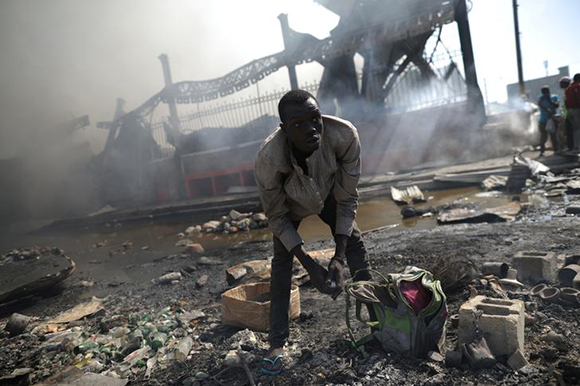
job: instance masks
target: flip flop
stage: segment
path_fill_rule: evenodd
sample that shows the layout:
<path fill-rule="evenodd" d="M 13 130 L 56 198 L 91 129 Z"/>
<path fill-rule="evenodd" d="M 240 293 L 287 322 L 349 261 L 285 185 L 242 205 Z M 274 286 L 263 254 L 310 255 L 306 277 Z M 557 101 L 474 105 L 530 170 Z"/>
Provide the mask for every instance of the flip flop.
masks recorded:
<path fill-rule="evenodd" d="M 275 367 L 277 362 L 281 362 L 279 367 L 272 370 L 267 369 L 263 367 L 261 368 L 261 372 L 264 374 L 271 376 L 276 376 L 280 374 L 282 370 L 283 366 L 282 360 L 283 356 L 282 355 L 278 355 L 274 360 L 270 359 L 271 358 L 264 357 L 262 361 L 270 364 Z"/>

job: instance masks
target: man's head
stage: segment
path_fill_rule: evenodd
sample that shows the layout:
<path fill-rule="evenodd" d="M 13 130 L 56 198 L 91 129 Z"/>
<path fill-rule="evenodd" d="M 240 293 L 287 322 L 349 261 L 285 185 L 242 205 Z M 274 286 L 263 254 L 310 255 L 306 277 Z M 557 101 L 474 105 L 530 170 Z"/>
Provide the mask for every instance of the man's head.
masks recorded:
<path fill-rule="evenodd" d="M 550 97 L 551 93 L 550 95 L 550 90 L 548 86 L 545 86 L 541 88 L 541 94 L 545 96 Z"/>
<path fill-rule="evenodd" d="M 566 89 L 571 83 L 571 79 L 567 76 L 565 76 L 561 78 L 559 82 L 559 85 L 561 89 Z"/>
<path fill-rule="evenodd" d="M 292 90 L 285 94 L 279 102 L 278 109 L 281 122 L 281 128 L 290 140 L 294 148 L 309 155 L 320 147 L 321 136 L 323 129 L 323 122 L 318 102 L 313 95 L 306 91 L 302 90 Z"/>
<path fill-rule="evenodd" d="M 580 73 L 578 73 L 574 75 L 573 80 L 573 81 L 577 83 L 580 82 Z"/>

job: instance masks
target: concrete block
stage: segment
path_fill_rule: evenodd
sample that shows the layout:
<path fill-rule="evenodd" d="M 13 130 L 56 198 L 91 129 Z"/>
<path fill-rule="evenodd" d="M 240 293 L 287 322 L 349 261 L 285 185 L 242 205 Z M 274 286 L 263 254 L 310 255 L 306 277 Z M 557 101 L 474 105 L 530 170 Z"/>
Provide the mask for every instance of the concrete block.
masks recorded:
<path fill-rule="evenodd" d="M 509 300 L 488 298 L 483 296 L 476 296 L 465 303 L 460 307 L 459 312 L 458 341 L 459 345 L 468 344 L 477 338 L 478 331 L 482 333 L 486 339 L 491 351 L 496 357 L 502 355 L 511 356 L 517 349 L 524 354 L 524 336 L 525 314 L 524 302 L 520 300 Z"/>
<path fill-rule="evenodd" d="M 557 279 L 558 263 L 558 257 L 552 252 L 530 251 L 520 251 L 513 257 L 512 266 L 518 270 L 518 281 L 526 281 L 534 283 L 540 282 L 542 281 L 553 282 Z"/>

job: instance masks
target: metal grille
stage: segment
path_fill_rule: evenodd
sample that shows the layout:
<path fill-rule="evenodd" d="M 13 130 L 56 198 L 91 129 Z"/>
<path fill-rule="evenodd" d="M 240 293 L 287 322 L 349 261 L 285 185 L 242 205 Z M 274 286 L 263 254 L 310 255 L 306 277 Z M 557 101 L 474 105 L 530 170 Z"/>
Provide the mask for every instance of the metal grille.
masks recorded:
<path fill-rule="evenodd" d="M 454 63 L 453 57 L 461 57 L 459 51 L 442 55 L 438 54 L 431 58 L 432 62 L 436 64 L 447 61 L 448 65 L 439 67 L 434 70 L 439 78 L 426 81 L 415 66 L 410 65 L 399 78 L 396 82 L 394 88 L 385 100 L 385 108 L 390 112 L 405 112 L 440 106 L 467 100 L 467 90 L 462 74 Z M 179 114 L 180 130 L 184 135 L 204 128 L 229 128 L 246 126 L 260 117 L 267 116 L 278 117 L 277 104 L 280 99 L 288 90 L 281 90 L 262 94 L 258 97 L 252 97 L 235 100 L 231 97 L 198 103 L 193 105 L 179 105 L 180 110 L 187 106 L 189 110 Z M 156 121 L 151 125 L 154 139 L 160 145 L 162 158 L 172 157 L 175 150 L 167 141 L 162 121 Z M 319 86 L 318 82 L 302 84 L 300 87 L 316 95 Z"/>
<path fill-rule="evenodd" d="M 423 77 L 419 70 L 416 66 L 411 65 L 404 71 L 402 76 L 397 80 L 393 89 L 385 100 L 385 104 L 389 111 L 396 112 L 405 112 L 441 106 L 448 104 L 460 102 L 467 100 L 467 87 L 463 76 L 453 59 L 461 56 L 460 51 L 455 52 L 435 55 L 432 59 L 434 63 L 441 63 L 447 61 L 448 64 L 434 69 L 438 77 L 427 80 Z"/>
<path fill-rule="evenodd" d="M 277 105 L 281 97 L 289 90 L 279 90 L 281 91 L 266 92 L 259 96 L 227 101 L 227 99 L 218 101 L 211 101 L 189 105 L 189 111 L 186 111 L 179 115 L 180 130 L 184 135 L 204 128 L 215 128 L 238 127 L 244 126 L 260 117 L 266 115 L 278 117 Z M 172 157 L 175 151 L 174 147 L 167 142 L 163 124 L 163 121 L 156 121 L 151 126 L 154 139 L 160 145 L 162 158 Z M 309 83 L 301 85 L 301 88 L 311 92 L 315 97 L 320 83 Z M 179 105 L 180 108 L 186 105 Z"/>

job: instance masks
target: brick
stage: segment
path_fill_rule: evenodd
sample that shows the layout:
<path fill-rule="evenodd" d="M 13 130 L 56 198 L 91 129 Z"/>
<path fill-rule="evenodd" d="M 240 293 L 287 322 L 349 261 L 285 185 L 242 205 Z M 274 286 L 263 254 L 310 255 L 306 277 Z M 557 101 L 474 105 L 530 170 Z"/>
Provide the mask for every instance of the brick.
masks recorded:
<path fill-rule="evenodd" d="M 458 341 L 459 345 L 464 344 L 468 344 L 476 339 L 478 331 L 482 333 L 486 339 L 491 351 L 496 357 L 503 355 L 510 356 L 518 350 L 522 353 L 524 352 L 524 330 L 525 320 L 524 303 L 519 300 L 509 300 L 488 298 L 483 296 L 476 296 L 465 303 L 460 307 L 459 312 Z"/>
<path fill-rule="evenodd" d="M 512 265 L 518 270 L 518 280 L 535 283 L 543 281 L 549 282 L 553 282 L 556 280 L 558 268 L 558 258 L 553 252 L 525 251 L 520 251 L 513 257 Z"/>

